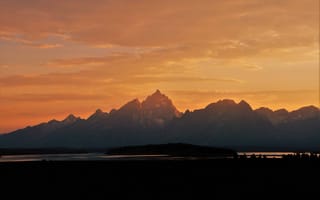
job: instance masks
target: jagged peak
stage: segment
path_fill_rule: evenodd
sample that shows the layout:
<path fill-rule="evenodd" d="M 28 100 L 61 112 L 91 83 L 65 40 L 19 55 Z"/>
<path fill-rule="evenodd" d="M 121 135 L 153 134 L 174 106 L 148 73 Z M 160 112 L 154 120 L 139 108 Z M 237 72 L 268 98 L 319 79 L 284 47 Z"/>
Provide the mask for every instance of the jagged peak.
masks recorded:
<path fill-rule="evenodd" d="M 157 89 L 154 93 L 148 96 L 145 100 L 146 101 L 152 99 L 169 99 L 165 94 L 161 93 L 159 89 Z"/>
<path fill-rule="evenodd" d="M 220 100 L 214 103 L 210 103 L 210 104 L 206 106 L 206 109 L 210 109 L 215 107 L 218 106 L 218 107 L 221 106 L 232 106 L 237 105 L 235 101 L 230 99 L 222 99 L 224 100 Z"/>
<path fill-rule="evenodd" d="M 110 114 L 114 114 L 117 110 L 113 108 L 113 109 L 110 110 Z"/>
<path fill-rule="evenodd" d="M 61 122 L 68 123 L 72 123 L 80 119 L 80 118 L 73 115 L 74 114 L 70 114 Z"/>
<path fill-rule="evenodd" d="M 241 109 L 250 110 L 252 111 L 252 107 L 246 101 L 242 100 L 237 104 L 234 100 L 230 99 L 222 99 L 224 100 L 220 100 L 214 103 L 209 104 L 205 109 L 228 109 L 229 107 Z"/>
<path fill-rule="evenodd" d="M 143 105 L 150 104 L 164 103 L 167 104 L 173 104 L 171 100 L 172 99 L 169 99 L 166 95 L 161 93 L 160 90 L 157 89 L 156 92 L 155 92 L 151 95 L 146 98 L 142 103 Z"/>
<path fill-rule="evenodd" d="M 257 109 L 254 111 L 258 111 L 269 112 L 273 112 L 273 110 L 267 107 L 261 107 Z"/>
<path fill-rule="evenodd" d="M 241 104 L 250 105 L 244 100 L 242 100 L 238 103 Z"/>
<path fill-rule="evenodd" d="M 243 108 L 250 110 L 252 110 L 251 106 L 250 105 L 250 104 L 243 100 L 241 100 L 238 105 L 242 107 Z"/>
<path fill-rule="evenodd" d="M 48 123 L 59 123 L 59 121 L 55 119 L 51 119 L 53 120 L 48 121 Z"/>
<path fill-rule="evenodd" d="M 136 98 L 131 101 L 126 104 L 137 104 L 138 105 L 142 103 L 139 101 L 140 100 Z"/>
<path fill-rule="evenodd" d="M 308 105 L 310 106 L 305 106 L 298 109 L 294 111 L 291 112 L 303 111 L 307 111 L 318 112 L 319 110 L 319 108 L 313 105 Z"/>
<path fill-rule="evenodd" d="M 287 114 L 290 112 L 288 110 L 281 108 L 283 109 L 279 109 L 275 111 L 274 112 L 274 113 L 281 114 Z"/>
<path fill-rule="evenodd" d="M 236 103 L 234 100 L 230 99 L 222 99 L 224 100 L 220 100 L 216 103 L 220 104 L 231 105 L 235 105 Z"/>
<path fill-rule="evenodd" d="M 167 115 L 171 117 L 172 117 L 171 114 L 175 116 L 175 117 L 179 117 L 181 116 L 181 112 L 177 110 L 172 101 L 169 97 L 162 93 L 161 93 L 159 89 L 157 89 L 154 93 L 146 98 L 141 104 L 143 109 L 145 113 L 148 113 L 151 115 L 157 115 L 156 112 L 159 115 Z M 151 114 L 149 113 L 153 113 L 154 114 Z"/>
<path fill-rule="evenodd" d="M 98 109 L 94 112 L 96 113 L 94 113 L 87 119 L 93 119 L 97 117 L 106 115 L 109 114 L 104 112 L 100 109 Z"/>
<path fill-rule="evenodd" d="M 64 120 L 71 120 L 76 119 L 78 118 L 73 115 L 73 114 L 69 114 Z"/>
<path fill-rule="evenodd" d="M 97 109 L 95 112 L 96 114 L 100 114 L 104 113 L 101 109 Z"/>
<path fill-rule="evenodd" d="M 131 108 L 141 108 L 141 104 L 139 100 L 140 99 L 135 98 L 137 99 L 134 99 L 130 101 L 124 105 L 118 110 L 121 110 Z"/>
<path fill-rule="evenodd" d="M 190 113 L 192 112 L 188 109 L 186 109 L 184 113 L 185 114 Z"/>
<path fill-rule="evenodd" d="M 320 117 L 320 112 L 318 108 L 314 106 L 306 106 L 304 107 L 303 107 L 297 110 L 293 111 L 289 113 L 291 118 L 294 119 L 305 119 L 315 117 Z"/>
<path fill-rule="evenodd" d="M 124 106 L 134 104 L 138 104 L 136 105 L 141 104 L 139 100 L 139 99 L 136 98 L 126 103 Z"/>
<path fill-rule="evenodd" d="M 158 89 L 151 95 L 163 95 L 159 89 Z"/>

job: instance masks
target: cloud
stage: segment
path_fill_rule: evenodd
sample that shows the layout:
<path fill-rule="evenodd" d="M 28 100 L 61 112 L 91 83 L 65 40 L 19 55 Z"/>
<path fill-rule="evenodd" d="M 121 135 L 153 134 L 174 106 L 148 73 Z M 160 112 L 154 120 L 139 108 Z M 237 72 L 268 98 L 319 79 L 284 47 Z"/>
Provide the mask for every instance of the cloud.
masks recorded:
<path fill-rule="evenodd" d="M 42 94 L 34 93 L 27 93 L 11 95 L 1 95 L 1 102 L 8 101 L 13 102 L 11 101 L 20 102 L 47 102 L 68 101 L 80 101 L 97 100 L 106 99 L 110 97 L 108 94 L 89 94 L 69 93 L 56 93 L 52 92 L 54 93 L 40 93 Z"/>
<path fill-rule="evenodd" d="M 152 82 L 152 83 L 159 82 L 209 82 L 216 82 L 235 83 L 245 83 L 243 82 L 245 81 L 232 78 L 222 78 L 208 77 L 190 76 L 174 75 L 176 76 L 165 74 L 154 75 L 144 74 L 137 74 L 139 75 L 135 75 L 130 79 L 129 80 L 136 83 L 137 82 L 145 83 Z"/>
<path fill-rule="evenodd" d="M 59 86 L 81 85 L 85 85 L 89 86 L 98 83 L 103 79 L 97 75 L 96 74 L 96 79 L 93 79 L 89 76 L 92 76 L 92 72 L 86 71 L 81 71 L 83 72 L 71 73 L 63 73 L 65 74 L 57 73 L 46 74 L 34 75 L 14 75 L 10 76 L 0 77 L 0 86 L 6 86 L 6 88 L 10 89 L 10 87 L 24 86 L 36 86 L 43 87 L 51 85 Z"/>
<path fill-rule="evenodd" d="M 9 65 L 0 65 L 0 68 L 5 69 L 9 68 Z"/>
<path fill-rule="evenodd" d="M 47 61 L 51 67 L 55 64 L 62 67 L 74 67 L 73 63 L 85 63 L 96 66 L 105 64 L 110 59 L 98 58 L 94 61 L 90 58 L 80 58 L 86 56 L 74 47 L 69 47 L 75 44 L 87 45 L 88 52 L 108 51 L 126 56 L 133 56 L 144 59 L 152 56 L 153 62 L 149 61 L 150 67 L 163 67 L 160 63 L 166 62 L 177 63 L 182 68 L 184 64 L 191 65 L 206 65 L 213 64 L 217 61 L 222 64 L 234 59 L 245 58 L 252 58 L 253 62 L 249 62 L 242 67 L 247 70 L 257 71 L 266 66 L 255 61 L 266 57 L 290 60 L 306 60 L 311 58 L 302 52 L 313 52 L 317 47 L 313 44 L 318 44 L 318 15 L 317 2 L 313 0 L 307 0 L 303 2 L 296 0 L 271 1 L 248 0 L 238 0 L 238 2 L 201 0 L 198 4 L 191 0 L 166 0 L 159 2 L 151 2 L 147 0 L 119 0 L 106 1 L 102 0 L 80 1 L 71 0 L 67 2 L 48 0 L 41 1 L 31 0 L 27 4 L 22 0 L 2 0 L 0 4 L 0 38 L 6 39 L 37 48 L 59 48 L 70 56 Z M 291 53 L 284 51 L 292 48 L 301 49 Z M 70 55 L 71 49 L 80 55 Z M 99 57 L 91 54 L 86 57 Z M 15 13 L 16 9 L 22 12 Z M 59 64 L 65 62 L 64 66 Z"/>
<path fill-rule="evenodd" d="M 81 57 L 79 58 L 60 59 L 53 60 L 48 62 L 47 65 L 47 66 L 54 67 L 78 67 L 82 65 L 93 66 L 97 66 L 102 65 L 106 63 L 108 59 L 105 57 Z"/>
<path fill-rule="evenodd" d="M 245 67 L 244 68 L 249 70 L 256 71 L 264 69 L 260 66 L 256 65 L 247 64 L 243 66 Z"/>
<path fill-rule="evenodd" d="M 165 59 L 165 57 L 169 57 L 173 54 L 183 48 L 179 46 L 157 47 L 139 47 L 117 46 L 109 46 L 105 52 L 100 56 L 89 56 L 71 57 L 65 58 L 53 59 L 44 63 L 45 66 L 52 67 L 68 68 L 75 67 L 87 66 L 91 67 L 100 66 L 109 66 L 116 63 L 117 67 L 126 67 L 135 64 L 143 66 L 148 65 L 162 65 L 162 59 Z M 105 49 L 99 47 L 94 46 L 92 47 L 88 47 L 90 52 L 90 50 Z M 48 46 L 43 46 L 44 48 Z"/>
<path fill-rule="evenodd" d="M 65 46 L 63 44 L 53 43 L 43 43 L 45 42 L 30 39 L 26 39 L 23 35 L 15 33 L 16 32 L 10 32 L 0 31 L 0 40 L 2 40 L 16 43 L 22 45 L 36 48 L 45 49 L 57 48 Z"/>
<path fill-rule="evenodd" d="M 61 44 L 38 44 L 40 45 L 35 45 L 33 46 L 41 49 L 47 49 L 56 48 L 63 47 L 63 45 Z"/>
<path fill-rule="evenodd" d="M 256 95 L 275 94 L 290 94 L 309 93 L 313 93 L 316 91 L 314 90 L 274 90 L 254 91 L 216 91 L 196 90 L 173 90 L 169 92 L 172 92 L 181 95 L 193 95 L 197 96 L 208 95 Z"/>
<path fill-rule="evenodd" d="M 3 0 L 0 4 L 0 17 L 1 31 L 11 30 L 32 39 L 43 38 L 50 34 L 68 34 L 72 40 L 98 45 L 149 46 L 157 46 L 179 44 L 185 44 L 197 42 L 218 41 L 229 37 L 234 41 L 246 39 L 256 39 L 263 43 L 259 36 L 270 41 L 278 41 L 279 37 L 283 43 L 294 45 L 298 42 L 292 43 L 295 39 L 300 39 L 300 43 L 308 42 L 309 37 L 316 34 L 317 16 L 318 16 L 317 1 L 307 0 L 302 3 L 300 0 L 267 1 L 251 0 L 241 0 L 234 2 L 203 0 L 196 4 L 191 0 L 166 0 L 159 2 L 151 2 L 147 0 L 139 0 L 135 1 L 127 0 L 120 1 L 116 0 L 109 1 L 97 0 L 80 2 L 73 0 L 66 2 L 59 2 L 51 0 L 40 1 L 32 0 L 27 4 L 22 0 Z M 307 30 L 302 34 L 296 34 L 299 29 Z M 233 45 L 238 46 L 245 43 L 241 42 Z M 19 13 L 13 12 L 20 9 Z M 269 16 L 278 16 L 273 18 Z"/>

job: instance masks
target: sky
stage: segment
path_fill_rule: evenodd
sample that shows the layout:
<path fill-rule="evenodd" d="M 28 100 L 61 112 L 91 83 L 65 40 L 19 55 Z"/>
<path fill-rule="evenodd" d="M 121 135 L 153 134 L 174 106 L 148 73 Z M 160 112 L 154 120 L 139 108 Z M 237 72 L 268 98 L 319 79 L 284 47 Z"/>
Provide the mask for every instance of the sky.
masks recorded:
<path fill-rule="evenodd" d="M 275 110 L 281 108 L 293 110 L 306 105 L 319 105 L 319 0 L 216 0 L 83 0 L 69 0 L 65 1 L 49 0 L 0 0 L 0 134 L 53 119 L 61 120 L 71 113 L 86 118 L 98 108 L 108 112 L 135 98 L 144 99 L 157 89 L 169 96 L 180 111 L 198 109 L 220 99 L 246 100 L 254 109 L 263 106 Z"/>

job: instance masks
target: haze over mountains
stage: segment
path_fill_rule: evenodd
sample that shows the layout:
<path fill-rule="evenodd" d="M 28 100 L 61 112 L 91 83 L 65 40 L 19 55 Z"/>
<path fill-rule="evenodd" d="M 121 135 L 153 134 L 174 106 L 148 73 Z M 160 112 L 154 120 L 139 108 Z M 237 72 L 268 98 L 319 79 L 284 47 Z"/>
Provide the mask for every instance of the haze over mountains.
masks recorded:
<path fill-rule="evenodd" d="M 31 127 L 22 129 L 0 136 L 0 148 L 39 148 L 58 147 L 81 148 L 102 148 L 131 145 L 154 144 L 179 142 L 220 147 L 235 147 L 241 150 L 249 147 L 258 149 L 265 148 L 284 150 L 320 150 L 320 112 L 319 108 L 312 106 L 303 107 L 295 111 L 289 112 L 284 109 L 273 111 L 267 108 L 252 109 L 248 103 L 244 101 L 237 103 L 232 100 L 222 100 L 211 104 L 200 110 L 182 112 L 178 111 L 169 98 L 158 90 L 141 102 L 137 99 L 132 100 L 117 110 L 113 109 L 109 114 L 99 109 L 87 119 L 82 119 L 71 114 L 65 119 L 61 121 L 54 120 Z"/>

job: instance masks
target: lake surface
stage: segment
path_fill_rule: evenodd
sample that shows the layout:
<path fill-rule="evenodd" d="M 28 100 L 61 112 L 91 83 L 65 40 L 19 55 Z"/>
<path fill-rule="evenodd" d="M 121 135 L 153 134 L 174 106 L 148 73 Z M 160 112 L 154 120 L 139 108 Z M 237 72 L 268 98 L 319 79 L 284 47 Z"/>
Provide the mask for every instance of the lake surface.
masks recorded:
<path fill-rule="evenodd" d="M 17 155 L 4 155 L 0 157 L 0 162 L 18 162 L 39 161 L 89 161 L 110 160 L 132 160 L 132 159 L 136 160 L 143 159 L 141 160 L 152 159 L 159 159 L 167 157 L 166 155 L 107 155 L 103 153 L 79 153 L 77 154 L 39 154 Z"/>
<path fill-rule="evenodd" d="M 191 160 L 200 159 L 202 158 L 190 157 L 175 157 L 164 155 L 107 155 L 103 153 L 79 153 L 75 154 L 39 154 L 17 155 L 4 155 L 0 157 L 0 162 L 18 162 L 41 161 L 98 161 L 119 160 Z M 269 158 L 280 158 L 284 155 L 293 155 L 293 152 L 238 152 L 238 155 L 245 155 L 249 157 L 253 155 L 258 156 L 263 155 Z M 209 158 L 207 159 L 218 159 L 215 157 Z"/>

